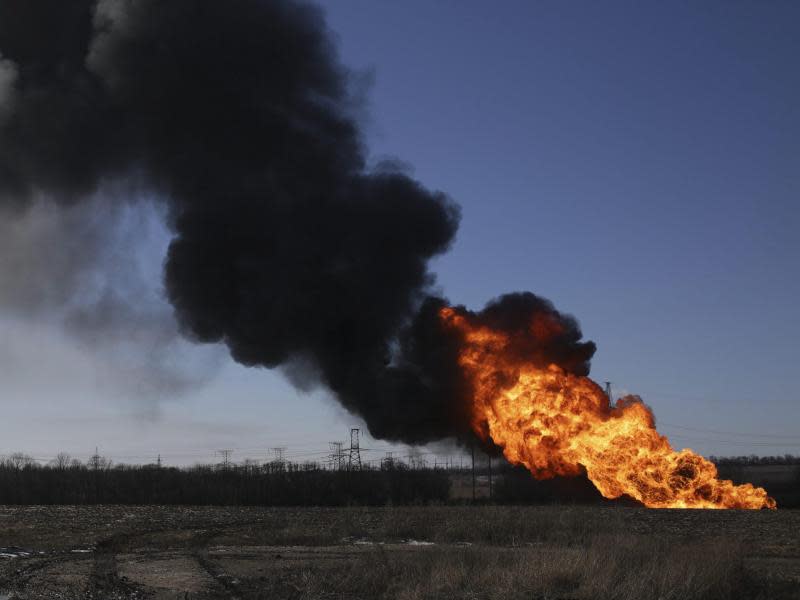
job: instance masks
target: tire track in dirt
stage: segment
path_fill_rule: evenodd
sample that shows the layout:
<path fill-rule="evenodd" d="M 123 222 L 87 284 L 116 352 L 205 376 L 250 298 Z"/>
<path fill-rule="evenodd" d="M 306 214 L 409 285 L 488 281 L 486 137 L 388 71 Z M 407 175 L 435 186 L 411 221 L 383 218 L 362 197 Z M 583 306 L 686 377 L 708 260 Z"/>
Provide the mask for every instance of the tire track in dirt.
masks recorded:
<path fill-rule="evenodd" d="M 119 577 L 117 566 L 117 553 L 129 546 L 132 539 L 153 533 L 149 531 L 138 534 L 124 533 L 118 534 L 97 543 L 94 558 L 94 567 L 90 576 L 86 593 L 92 596 L 110 600 L 142 598 L 146 595 L 144 591 Z"/>
<path fill-rule="evenodd" d="M 21 563 L 17 569 L 13 572 L 13 576 L 8 579 L 0 579 L 0 587 L 7 590 L 18 591 L 24 590 L 28 583 L 35 577 L 37 573 L 48 567 L 63 561 L 64 560 L 57 557 L 49 558 L 32 557 L 30 558 L 22 559 Z"/>
<path fill-rule="evenodd" d="M 223 532 L 216 530 L 200 532 L 192 539 L 192 555 L 199 565 L 213 580 L 218 587 L 220 592 L 224 593 L 226 598 L 233 600 L 242 600 L 235 579 L 227 574 L 209 558 L 208 549 L 212 540 Z"/>

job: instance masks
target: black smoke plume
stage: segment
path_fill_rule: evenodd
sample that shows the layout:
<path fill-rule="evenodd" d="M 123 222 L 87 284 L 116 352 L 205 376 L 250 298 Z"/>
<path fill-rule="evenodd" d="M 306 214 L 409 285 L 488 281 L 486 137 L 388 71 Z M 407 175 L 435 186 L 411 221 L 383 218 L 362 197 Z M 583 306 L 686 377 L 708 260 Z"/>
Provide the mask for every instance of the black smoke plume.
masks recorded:
<path fill-rule="evenodd" d="M 556 364 L 571 373 L 581 376 L 589 375 L 590 361 L 597 347 L 592 341 L 583 342 L 581 329 L 576 319 L 570 315 L 559 312 L 550 301 L 529 292 L 507 294 L 491 302 L 481 311 L 476 313 L 459 306 L 456 310 L 475 326 L 481 326 L 508 334 L 510 341 L 507 351 L 512 353 L 521 361 L 532 363 L 540 367 Z"/>
<path fill-rule="evenodd" d="M 420 443 L 466 432 L 462 384 L 454 352 L 457 341 L 441 327 L 437 312 L 445 301 L 428 295 L 434 280 L 426 265 L 430 258 L 447 250 L 456 234 L 460 210 L 443 193 L 431 191 L 401 172 L 385 167 L 370 171 L 356 116 L 363 109 L 353 94 L 353 75 L 341 63 L 321 11 L 314 6 L 281 0 L 68 0 L 0 0 L 0 201 L 8 209 L 21 210 L 41 196 L 63 206 L 82 202 L 108 182 L 133 182 L 131 189 L 146 190 L 166 203 L 172 238 L 165 264 L 165 288 L 183 332 L 195 341 L 224 343 L 241 364 L 272 367 L 289 365 L 294 380 L 313 376 L 333 390 L 348 409 L 363 416 L 374 436 Z M 480 317 L 510 328 L 522 327 L 525 315 L 539 299 L 531 295 L 508 296 L 489 306 Z M 578 325 L 567 319 L 566 333 L 548 349 L 578 372 L 588 371 L 589 346 L 580 346 Z M 584 349 L 578 362 L 570 364 L 570 347 L 577 344 Z"/>
<path fill-rule="evenodd" d="M 458 353 L 463 344 L 461 334 L 446 326 L 440 317 L 440 310 L 448 305 L 442 298 L 428 297 L 423 303 L 410 325 L 401 330 L 395 363 L 384 368 L 380 378 L 380 391 L 372 395 L 377 399 L 375 403 L 363 405 L 360 410 L 371 417 L 367 419 L 377 435 L 417 442 L 429 441 L 446 435 L 463 439 L 470 436 L 470 411 L 472 390 L 464 379 L 458 363 Z M 484 327 L 507 334 L 511 341 L 508 349 L 522 360 L 544 367 L 553 363 L 576 375 L 589 375 L 589 362 L 596 349 L 594 342 L 583 342 L 580 327 L 572 316 L 560 313 L 550 302 L 529 292 L 504 295 L 488 303 L 483 310 L 475 312 L 458 305 L 454 310 L 474 327 Z"/>

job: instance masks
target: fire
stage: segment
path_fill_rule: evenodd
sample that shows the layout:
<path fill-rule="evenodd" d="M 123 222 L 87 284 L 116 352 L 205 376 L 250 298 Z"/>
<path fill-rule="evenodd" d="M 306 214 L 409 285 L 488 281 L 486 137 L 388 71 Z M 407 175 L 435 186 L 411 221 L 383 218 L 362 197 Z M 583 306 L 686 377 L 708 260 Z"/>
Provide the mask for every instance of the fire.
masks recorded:
<path fill-rule="evenodd" d="M 688 449 L 674 450 L 666 437 L 656 432 L 652 411 L 636 397 L 625 398 L 612 407 L 605 392 L 592 379 L 571 374 L 554 364 L 543 368 L 517 357 L 510 347 L 514 343 L 509 334 L 475 324 L 451 308 L 442 308 L 439 315 L 446 327 L 457 330 L 464 339 L 459 351 L 459 362 L 473 389 L 472 426 L 476 433 L 500 446 L 510 463 L 525 465 L 537 479 L 578 475 L 582 469 L 605 498 L 617 498 L 625 494 L 652 508 L 733 508 L 746 509 L 775 508 L 777 503 L 763 489 L 747 484 L 736 486 L 731 481 L 718 479 L 715 464 Z M 537 315 L 530 324 L 530 333 L 539 339 L 559 333 L 557 321 L 548 321 L 547 315 Z"/>

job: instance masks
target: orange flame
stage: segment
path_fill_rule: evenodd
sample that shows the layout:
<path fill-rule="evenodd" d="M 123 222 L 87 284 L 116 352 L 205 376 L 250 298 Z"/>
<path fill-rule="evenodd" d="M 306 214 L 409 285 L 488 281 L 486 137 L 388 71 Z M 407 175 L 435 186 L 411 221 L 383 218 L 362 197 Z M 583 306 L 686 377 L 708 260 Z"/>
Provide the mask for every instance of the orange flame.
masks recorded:
<path fill-rule="evenodd" d="M 747 484 L 736 486 L 731 481 L 718 479 L 715 464 L 688 449 L 674 451 L 667 438 L 656 431 L 652 411 L 636 397 L 623 398 L 612 408 L 604 391 L 591 379 L 568 373 L 556 365 L 541 368 L 519 360 L 508 349 L 511 342 L 508 334 L 472 324 L 452 308 L 442 308 L 439 315 L 445 325 L 460 332 L 464 340 L 459 352 L 459 362 L 473 389 L 472 428 L 483 439 L 491 438 L 511 463 L 525 465 L 537 479 L 579 475 L 582 467 L 604 498 L 617 498 L 625 494 L 652 508 L 733 508 L 746 509 L 775 508 L 776 504 L 764 489 Z M 535 318 L 530 329 L 538 338 L 553 335 L 555 325 Z"/>

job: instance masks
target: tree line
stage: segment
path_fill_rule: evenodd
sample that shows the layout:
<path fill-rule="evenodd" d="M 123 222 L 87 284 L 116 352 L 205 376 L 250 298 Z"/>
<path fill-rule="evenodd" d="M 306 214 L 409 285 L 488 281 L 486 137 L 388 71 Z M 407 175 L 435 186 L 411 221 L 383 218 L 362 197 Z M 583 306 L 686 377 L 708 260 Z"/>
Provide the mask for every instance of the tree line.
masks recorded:
<path fill-rule="evenodd" d="M 113 464 L 110 460 L 96 454 L 84 463 L 63 453 L 45 465 L 21 452 L 0 458 L 0 504 L 114 504 L 311 506 L 378 505 L 405 505 L 470 501 L 470 469 L 428 468 L 418 461 L 408 464 L 396 459 L 384 459 L 379 465 L 350 470 L 340 462 L 337 469 L 327 469 L 315 462 L 297 463 L 286 461 L 205 464 L 188 467 L 166 467 L 159 463 L 142 465 Z M 491 497 L 485 492 L 488 482 L 486 465 L 477 466 L 478 501 L 517 504 L 542 504 L 559 503 L 604 504 L 608 503 L 585 476 L 538 481 L 525 469 L 502 462 L 495 466 Z M 713 457 L 721 477 L 739 483 L 748 482 L 752 476 L 747 467 L 785 465 L 784 474 L 759 483 L 765 486 L 783 508 L 800 506 L 800 457 L 786 455 L 779 457 Z M 449 494 L 455 481 L 460 481 L 461 494 Z"/>
<path fill-rule="evenodd" d="M 724 457 L 710 456 L 709 460 L 719 466 L 768 466 L 791 465 L 800 465 L 800 457 L 790 454 L 767 456 L 759 456 L 755 455 Z"/>
<path fill-rule="evenodd" d="M 444 471 L 435 469 L 415 470 L 397 462 L 377 468 L 366 467 L 359 470 L 328 470 L 315 463 L 298 464 L 289 462 L 258 464 L 197 465 L 189 467 L 165 467 L 158 464 L 138 465 L 113 464 L 105 458 L 96 455 L 84 463 L 63 454 L 44 466 L 22 454 L 13 454 L 0 460 L 0 504 L 135 504 L 198 505 L 321 506 L 407 504 L 447 502 L 451 480 Z"/>

